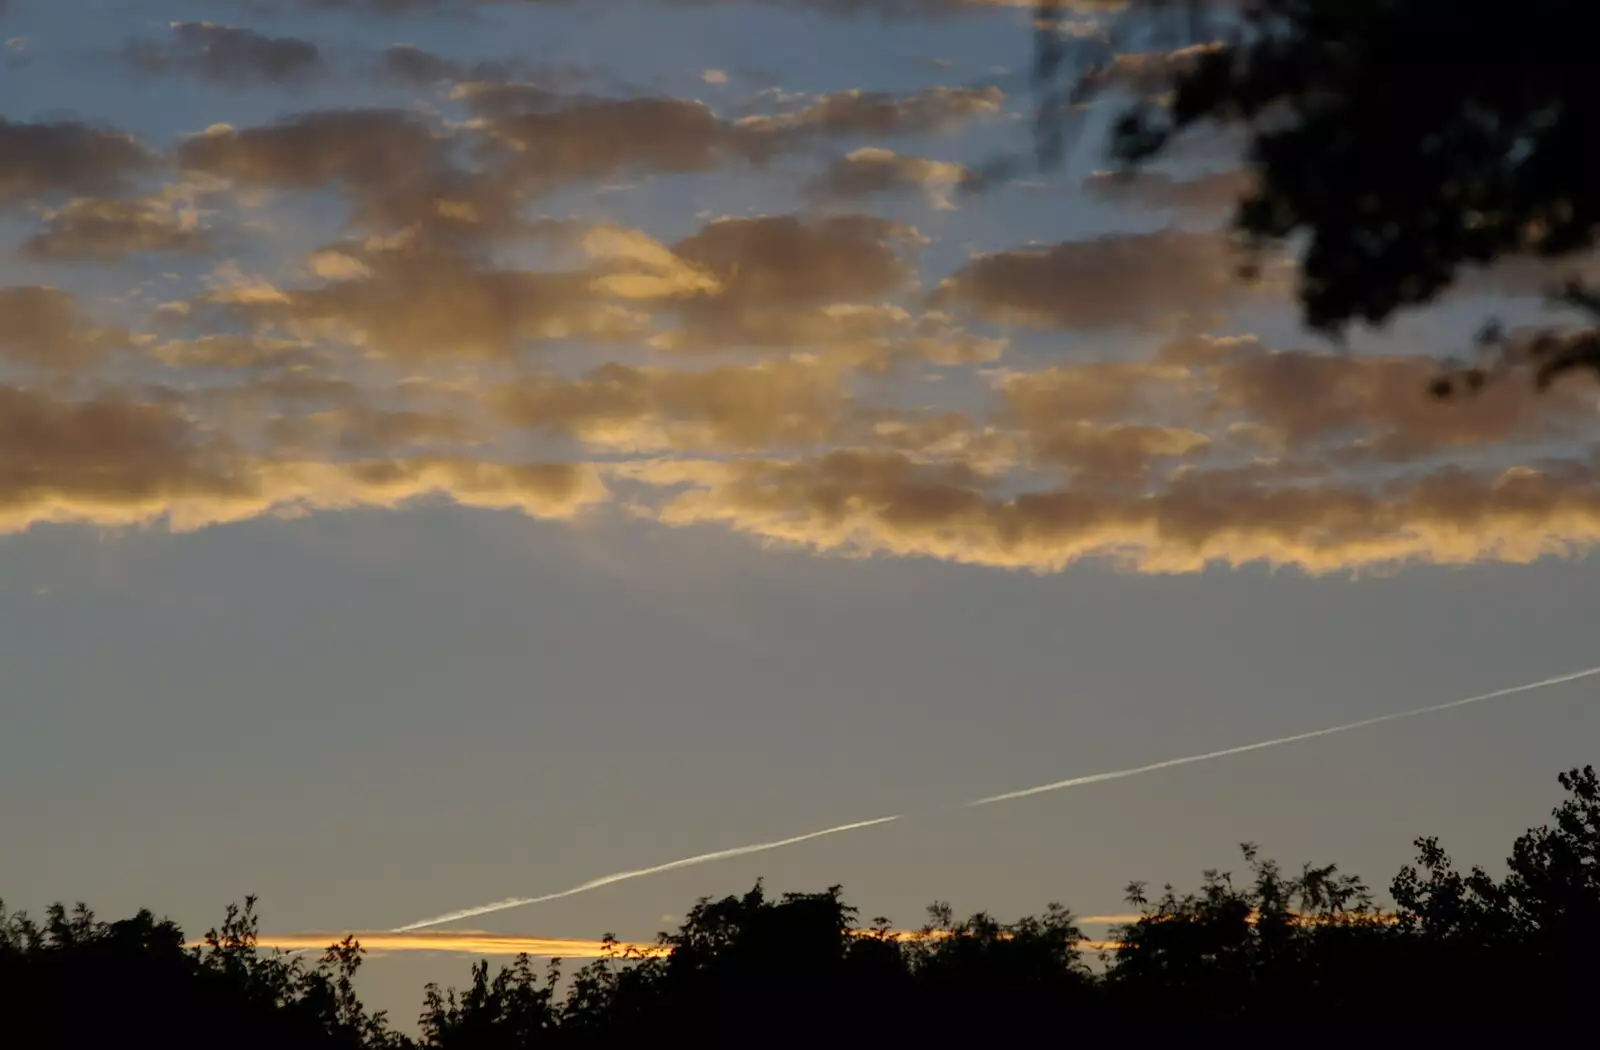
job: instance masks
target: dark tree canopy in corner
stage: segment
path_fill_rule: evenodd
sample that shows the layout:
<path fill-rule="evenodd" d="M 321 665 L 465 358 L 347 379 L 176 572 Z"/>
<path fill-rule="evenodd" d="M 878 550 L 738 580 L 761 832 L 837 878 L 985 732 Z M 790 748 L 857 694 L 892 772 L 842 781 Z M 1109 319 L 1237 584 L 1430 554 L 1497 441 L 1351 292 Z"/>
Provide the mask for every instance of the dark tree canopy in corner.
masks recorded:
<path fill-rule="evenodd" d="M 1156 157 L 1179 132 L 1230 126 L 1246 131 L 1257 187 L 1239 203 L 1234 225 L 1256 247 L 1304 238 L 1300 295 L 1307 325 L 1326 334 L 1341 335 L 1353 321 L 1380 326 L 1400 310 L 1433 300 L 1470 266 L 1517 258 L 1555 260 L 1591 250 L 1600 216 L 1600 90 L 1595 90 L 1592 35 L 1581 30 L 1593 5 L 1579 0 L 1530 0 L 1514 5 L 1483 0 L 1131 0 L 1122 23 L 1180 20 L 1194 48 L 1172 70 L 1171 93 L 1142 102 L 1116 123 L 1110 150 L 1129 167 Z M 1542 383 L 1573 367 L 1600 369 L 1600 344 L 1593 334 L 1535 339 L 1520 348 Z M 1566 303 L 1595 315 L 1596 299 L 1575 283 L 1559 291 Z M 1054 76 L 1060 65 L 1041 47 L 1041 76 Z M 1043 3 L 1041 34 L 1061 4 Z"/>

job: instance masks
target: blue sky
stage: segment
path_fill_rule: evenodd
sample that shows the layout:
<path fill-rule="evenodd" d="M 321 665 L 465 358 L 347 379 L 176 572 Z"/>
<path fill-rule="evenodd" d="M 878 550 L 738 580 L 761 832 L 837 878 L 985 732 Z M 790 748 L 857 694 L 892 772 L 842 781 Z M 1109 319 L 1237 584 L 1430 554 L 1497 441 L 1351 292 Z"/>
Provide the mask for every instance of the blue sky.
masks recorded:
<path fill-rule="evenodd" d="M 1539 397 L 1509 386 L 1472 406 L 1430 404 L 1420 382 L 1493 309 L 1536 318 L 1527 279 L 1500 275 L 1339 355 L 1297 329 L 1289 264 L 1252 290 L 1229 278 L 1225 195 L 1203 193 L 1198 150 L 1113 199 L 1091 176 L 1102 161 L 1092 132 L 1067 166 L 962 195 L 953 184 L 996 152 L 1028 150 L 1028 13 L 998 5 L 936 16 L 843 17 L 823 3 L 438 3 L 384 16 L 380 4 L 13 1 L 1 17 L 0 446 L 0 893 L 13 908 L 84 899 L 108 916 L 146 905 L 200 931 L 232 900 L 258 892 L 271 930 L 384 929 L 462 906 L 562 889 L 601 874 L 895 812 L 906 821 L 484 917 L 474 927 L 541 936 L 647 938 L 701 894 L 843 885 L 861 911 L 913 926 L 933 899 L 1013 917 L 1057 900 L 1084 914 L 1116 913 L 1128 879 L 1189 883 L 1250 839 L 1286 863 L 1335 861 L 1383 886 L 1420 834 L 1439 834 L 1458 859 L 1491 864 L 1556 801 L 1555 772 L 1593 759 L 1600 720 L 1584 682 L 1440 716 L 970 811 L 955 803 L 1031 784 L 1190 754 L 1451 699 L 1585 667 L 1599 607 L 1593 389 L 1578 382 Z M 372 998 L 409 1020 L 422 982 L 465 975 L 459 955 L 391 952 L 365 971 Z M 406 81 L 393 70 L 423 51 L 440 76 Z"/>

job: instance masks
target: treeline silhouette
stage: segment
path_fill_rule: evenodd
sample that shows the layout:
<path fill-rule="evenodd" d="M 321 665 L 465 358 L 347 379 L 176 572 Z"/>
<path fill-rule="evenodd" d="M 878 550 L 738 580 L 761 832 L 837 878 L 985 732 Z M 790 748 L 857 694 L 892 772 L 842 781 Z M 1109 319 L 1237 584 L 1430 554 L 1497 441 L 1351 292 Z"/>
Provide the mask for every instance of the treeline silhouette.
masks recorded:
<path fill-rule="evenodd" d="M 1368 885 L 1331 865 L 1288 872 L 1244 846 L 1247 879 L 1210 871 L 1194 893 L 1129 885 L 1128 898 L 1142 918 L 1113 932 L 1116 943 L 1094 950 L 1067 911 L 1053 904 L 1040 916 L 1005 924 L 982 912 L 958 922 L 947 905 L 934 904 L 921 937 L 899 937 L 882 919 L 863 925 L 837 888 L 769 897 L 759 883 L 744 896 L 700 901 L 654 955 L 622 948 L 562 979 L 559 961 L 537 969 L 526 955 L 494 974 L 480 961 L 465 990 L 426 987 L 418 1037 L 404 1035 L 360 1001 L 353 984 L 363 950 L 348 937 L 314 963 L 261 947 L 253 898 L 190 948 L 180 928 L 147 912 L 104 923 L 85 908 L 50 907 L 42 923 L 0 909 L 0 1044 L 22 1048 L 224 1045 L 233 1048 L 440 1048 L 474 1050 L 662 1043 L 881 1046 L 923 1041 L 987 1045 L 1200 1034 L 1275 1040 L 1328 1031 L 1380 1039 L 1403 1032 L 1428 1037 L 1469 1027 L 1473 1034 L 1548 1032 L 1593 1039 L 1591 998 L 1600 984 L 1600 780 L 1589 766 L 1559 776 L 1567 794 L 1551 822 L 1517 838 L 1501 880 L 1477 868 L 1460 872 L 1434 838 L 1417 839 L 1418 857 L 1391 882 L 1392 909 L 1379 908 Z"/>

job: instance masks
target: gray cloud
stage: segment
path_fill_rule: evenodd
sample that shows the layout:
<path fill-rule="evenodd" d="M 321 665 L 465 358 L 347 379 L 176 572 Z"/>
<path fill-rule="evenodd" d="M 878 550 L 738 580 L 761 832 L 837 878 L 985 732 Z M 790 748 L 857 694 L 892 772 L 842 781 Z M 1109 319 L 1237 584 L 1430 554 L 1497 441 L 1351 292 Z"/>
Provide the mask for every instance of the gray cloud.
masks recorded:
<path fill-rule="evenodd" d="M 119 190 L 131 175 L 151 168 L 154 159 L 136 140 L 122 133 L 77 122 L 13 122 L 0 117 L 0 205 L 64 194 L 96 194 Z"/>
<path fill-rule="evenodd" d="M 176 153 L 182 167 L 250 184 L 299 189 L 338 184 L 358 190 L 372 191 L 411 179 L 418 170 L 433 171 L 441 157 L 439 140 L 426 122 L 414 114 L 400 110 L 321 110 L 291 117 L 280 122 L 239 130 L 224 125 L 184 139 Z"/>
<path fill-rule="evenodd" d="M 975 118 L 998 113 L 1006 95 L 998 88 L 966 88 L 934 87 L 905 93 L 875 92 L 853 89 L 827 94 L 796 108 L 769 114 L 754 114 L 740 119 L 736 125 L 743 131 L 785 140 L 815 136 L 881 138 L 900 135 L 945 134 L 957 131 Z"/>
<path fill-rule="evenodd" d="M 1254 188 L 1254 174 L 1246 169 L 1229 169 L 1190 178 L 1177 178 L 1161 172 L 1145 171 L 1128 173 L 1114 172 L 1095 172 L 1085 180 L 1084 187 L 1089 193 L 1106 201 L 1132 207 L 1166 209 L 1187 212 L 1210 213 L 1230 209 Z"/>
<path fill-rule="evenodd" d="M 961 305 L 991 320 L 1034 327 L 1087 330 L 1165 324 L 1181 314 L 1205 314 L 1228 308 L 1251 290 L 1237 276 L 1229 240 L 1221 234 L 1166 231 L 1151 234 L 1102 236 L 1094 239 L 980 255 L 943 282 L 935 296 L 936 303 Z"/>
<path fill-rule="evenodd" d="M 129 41 L 124 52 L 135 66 L 148 72 L 161 73 L 178 71 L 195 74 L 219 83 L 241 85 L 264 82 L 279 83 L 302 81 L 325 70 L 321 54 L 316 44 L 296 37 L 271 37 L 243 28 L 208 22 L 172 22 L 170 40 L 162 42 Z"/>

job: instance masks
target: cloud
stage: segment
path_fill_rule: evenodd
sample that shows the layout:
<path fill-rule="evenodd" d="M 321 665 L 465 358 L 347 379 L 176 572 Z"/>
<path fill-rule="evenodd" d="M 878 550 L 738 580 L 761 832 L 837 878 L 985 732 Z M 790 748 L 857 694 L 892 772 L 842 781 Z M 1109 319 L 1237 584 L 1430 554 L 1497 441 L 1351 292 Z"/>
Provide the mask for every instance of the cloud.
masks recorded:
<path fill-rule="evenodd" d="M 1229 308 L 1252 291 L 1240 280 L 1228 238 L 1220 234 L 1167 230 L 1155 233 L 1107 235 L 1095 239 L 978 255 L 939 286 L 934 301 L 941 306 L 959 305 L 993 321 L 1039 328 L 1094 330 L 1125 326 L 1158 327 L 1184 315 L 1206 315 Z"/>
<path fill-rule="evenodd" d="M 1091 77 L 1091 82 L 1100 87 L 1121 89 L 1142 97 L 1158 97 L 1169 90 L 1176 76 L 1191 71 L 1200 57 L 1221 47 L 1220 42 L 1201 42 L 1166 51 L 1117 53 Z"/>
<path fill-rule="evenodd" d="M 541 4 L 556 6 L 570 3 L 574 0 L 295 0 L 301 8 L 322 11 L 348 11 L 387 17 L 402 17 L 427 13 L 467 13 L 477 7 L 490 5 Z M 246 0 L 253 4 L 266 4 L 269 11 L 277 0 Z"/>
<path fill-rule="evenodd" d="M 737 121 L 737 127 L 746 133 L 771 137 L 778 140 L 815 136 L 880 138 L 901 135 L 949 134 L 959 130 L 973 119 L 998 113 L 1006 97 L 999 88 L 957 88 L 938 86 L 905 93 L 875 92 L 853 89 L 827 94 L 799 108 L 772 114 L 746 116 Z"/>
<path fill-rule="evenodd" d="M 789 445 L 812 445 L 835 438 L 845 422 L 850 406 L 838 370 L 815 363 L 785 361 L 749 366 L 730 366 L 691 372 L 608 364 L 574 381 L 546 375 L 503 386 L 488 397 L 501 419 L 516 426 L 570 435 L 592 447 L 628 452 L 695 449 L 702 450 L 749 451 Z"/>
<path fill-rule="evenodd" d="M 153 158 L 136 140 L 122 133 L 77 122 L 15 122 L 0 117 L 0 205 L 66 194 L 98 194 L 119 190 L 131 176 L 152 167 Z"/>
<path fill-rule="evenodd" d="M 194 496 L 225 499 L 245 493 L 249 485 L 237 473 L 238 460 L 223 443 L 205 436 L 175 408 L 108 394 L 81 401 L 61 401 L 35 391 L 0 385 L 0 530 L 12 531 L 37 521 L 74 518 L 122 523 L 157 513 L 171 501 Z"/>
<path fill-rule="evenodd" d="M 1119 420 L 1153 411 L 1158 395 L 1176 388 L 1183 396 L 1192 397 L 1195 391 L 1186 388 L 1192 379 L 1189 367 L 1183 362 L 1093 361 L 1054 366 L 1029 372 L 1006 373 L 998 377 L 998 387 L 1012 415 L 1028 426 L 1059 420 Z M 1213 345 L 1211 340 L 1202 340 L 1205 346 Z"/>
<path fill-rule="evenodd" d="M 1116 424 L 1105 426 L 1079 421 L 1057 420 L 1030 429 L 1028 438 L 1035 461 L 1069 468 L 1081 483 L 1092 485 L 1129 485 L 1144 481 L 1158 465 L 1167 461 L 1191 459 L 1205 454 L 1212 442 L 1207 436 L 1194 430 L 1156 425 Z"/>
<path fill-rule="evenodd" d="M 232 441 L 206 432 L 173 405 L 105 395 L 82 401 L 61 401 L 16 387 L 0 387 L 0 532 L 18 531 L 42 522 L 71 522 L 115 526 L 163 524 L 180 531 L 274 514 L 367 507 L 395 508 L 432 495 L 466 506 L 517 511 L 534 518 L 568 519 L 607 497 L 597 473 L 583 465 L 554 462 L 496 462 L 438 455 L 344 461 L 267 459 L 248 454 Z"/>
<path fill-rule="evenodd" d="M 693 173 L 711 171 L 734 159 L 753 156 L 754 139 L 719 119 L 709 106 L 697 101 L 661 97 L 607 98 L 565 95 L 532 84 L 476 83 L 459 84 L 453 94 L 472 109 L 493 147 L 486 157 L 517 175 L 531 190 L 538 191 L 574 182 L 633 173 Z"/>
<path fill-rule="evenodd" d="M 481 429 L 467 420 L 447 413 L 410 409 L 384 409 L 362 404 L 342 404 L 325 410 L 299 415 L 276 415 L 267 425 L 266 436 L 275 454 L 309 456 L 324 454 L 382 457 L 406 453 L 437 454 L 446 447 L 478 445 L 482 440 Z"/>
<path fill-rule="evenodd" d="M 255 322 L 293 333 L 321 335 L 387 358 L 418 361 L 448 359 L 514 359 L 527 345 L 582 337 L 603 342 L 641 335 L 648 320 L 590 293 L 590 277 L 583 273 L 543 272 L 482 266 L 455 254 L 397 251 L 368 253 L 348 277 L 312 287 L 282 291 L 234 305 L 234 311 Z"/>
<path fill-rule="evenodd" d="M 1248 169 L 1237 168 L 1221 170 L 1190 178 L 1177 178 L 1161 172 L 1143 171 L 1130 173 L 1112 172 L 1095 172 L 1085 180 L 1084 187 L 1089 193 L 1106 201 L 1132 207 L 1163 209 L 1182 212 L 1213 213 L 1230 209 L 1254 189 L 1254 174 Z"/>
<path fill-rule="evenodd" d="M 380 60 L 380 72 L 384 75 L 418 86 L 425 86 L 443 81 L 461 79 L 466 73 L 461 64 L 412 45 L 398 44 L 386 49 Z M 492 75 L 481 78 L 492 79 Z"/>
<path fill-rule="evenodd" d="M 185 171 L 228 180 L 244 188 L 293 192 L 328 187 L 341 189 L 354 203 L 350 219 L 354 226 L 387 231 L 404 231 L 417 242 L 429 241 L 461 248 L 527 232 L 518 215 L 519 187 L 505 172 L 469 169 L 456 161 L 453 136 L 417 114 L 399 109 L 316 110 L 243 130 L 221 125 L 184 139 L 175 153 Z"/>
<path fill-rule="evenodd" d="M 1251 339 L 1193 339 L 1174 343 L 1164 353 L 1165 360 L 1191 365 L 1194 377 L 1211 392 L 1207 415 L 1247 421 L 1256 437 L 1278 450 L 1297 451 L 1320 449 L 1333 462 L 1370 458 L 1393 463 L 1413 462 L 1447 450 L 1488 445 L 1573 438 L 1596 419 L 1595 401 L 1582 382 L 1563 383 L 1544 393 L 1520 383 L 1493 384 L 1468 402 L 1445 403 L 1429 395 L 1430 381 L 1438 375 L 1439 363 L 1428 356 L 1358 355 L 1344 353 L 1272 350 Z"/>
<path fill-rule="evenodd" d="M 237 86 L 259 83 L 301 82 L 324 71 L 321 53 L 314 43 L 295 37 L 269 37 L 249 29 L 208 22 L 183 21 L 170 23 L 171 37 L 167 42 L 129 41 L 124 50 L 129 61 L 144 71 L 158 73 L 177 71 L 195 74 L 215 82 Z"/>
<path fill-rule="evenodd" d="M 1126 570 L 1148 573 L 1196 572 L 1213 565 L 1289 567 L 1316 574 L 1386 568 L 1405 563 L 1464 564 L 1487 560 L 1520 563 L 1587 550 L 1600 538 L 1600 467 L 1594 459 L 1487 473 L 1450 468 L 1381 484 L 1277 485 L 1255 479 L 1246 471 L 1181 470 L 1153 490 L 1129 493 L 1052 489 L 1000 495 L 964 476 L 958 466 L 919 464 L 905 455 L 843 450 L 812 459 L 650 464 L 615 469 L 619 478 L 677 489 L 648 516 L 671 526 L 714 523 L 769 541 L 837 554 L 925 557 L 973 565 L 1052 572 L 1086 560 L 1106 560 Z"/>
<path fill-rule="evenodd" d="M 292 116 L 276 123 L 238 130 L 224 124 L 185 139 L 178 147 L 177 158 L 183 168 L 253 185 L 285 189 L 312 189 L 328 185 L 369 192 L 412 178 L 418 170 L 431 171 L 438 166 L 442 148 L 433 130 L 417 114 L 395 109 L 323 110 Z"/>
<path fill-rule="evenodd" d="M 0 287 L 0 356 L 9 362 L 34 368 L 62 371 L 82 370 L 101 361 L 109 354 L 128 345 L 128 334 L 123 330 L 97 326 L 80 314 L 71 293 L 60 289 L 42 286 Z"/>
<path fill-rule="evenodd" d="M 380 75 L 420 87 L 463 80 L 489 81 L 508 80 L 517 73 L 511 63 L 486 61 L 468 63 L 460 62 L 408 44 L 396 44 L 386 49 L 379 62 Z"/>
<path fill-rule="evenodd" d="M 572 63 L 534 65 L 515 59 L 461 61 L 446 57 L 409 44 L 395 44 L 386 49 L 379 58 L 378 71 L 380 76 L 416 87 L 428 87 L 446 83 L 471 82 L 483 85 L 516 81 L 526 86 L 547 90 L 556 90 L 590 78 L 585 68 Z"/>
<path fill-rule="evenodd" d="M 738 95 L 725 85 L 747 77 L 706 54 L 661 83 L 688 81 L 715 103 L 643 93 L 584 67 L 387 46 L 397 35 L 365 46 L 391 91 L 430 96 L 407 108 L 319 108 L 191 133 L 159 157 L 117 130 L 70 122 L 0 123 L 0 201 L 26 213 L 12 286 L 0 288 L 0 379 L 14 436 L 0 454 L 0 531 L 48 520 L 185 529 L 270 515 L 448 500 L 566 521 L 619 512 L 674 526 L 700 524 L 836 555 L 884 554 L 1051 572 L 1090 559 L 1151 573 L 1250 563 L 1339 573 L 1412 562 L 1517 561 L 1594 543 L 1596 403 L 1582 384 L 1563 381 L 1541 396 L 1510 382 L 1450 404 L 1426 396 L 1436 363 L 1424 354 L 1342 354 L 1197 333 L 1237 307 L 1288 303 L 1285 265 L 1252 287 L 1238 279 L 1230 235 L 1173 228 L 977 253 L 867 212 L 889 194 L 922 195 L 939 210 L 970 177 L 967 144 L 907 144 L 905 136 L 959 134 L 1008 115 L 997 87 Z M 294 83 L 327 56 L 296 38 L 192 21 L 175 24 L 150 61 L 200 76 Z M 1219 163 L 1210 175 L 1097 175 L 1067 188 L 1188 225 L 1248 191 L 1248 173 Z M 813 9 L 910 17 L 1003 4 L 818 2 Z M 313 5 L 368 15 L 467 12 L 477 3 L 352 1 Z M 1139 88 L 1182 55 L 1121 56 L 1107 75 Z M 1486 274 L 1468 289 L 1529 290 L 1544 277 L 1525 266 Z M 972 217 L 934 216 L 928 232 L 965 238 Z M 783 194 L 799 188 L 801 211 L 761 214 Z M 184 180 L 155 184 L 170 160 Z"/>
<path fill-rule="evenodd" d="M 839 17 L 854 17 L 869 16 L 889 20 L 942 18 L 954 15 L 1016 10 L 1034 11 L 1040 0 L 757 0 L 768 4 L 804 8 Z M 1067 10 L 1086 13 L 1112 12 L 1124 8 L 1129 0 L 1062 0 L 1060 6 Z"/>
<path fill-rule="evenodd" d="M 34 259 L 53 261 L 91 260 L 108 263 L 118 261 L 127 255 L 146 252 L 195 253 L 210 251 L 212 243 L 200 229 L 198 212 L 178 199 L 158 196 L 136 199 L 77 198 L 62 207 L 45 213 L 45 227 L 22 244 L 22 253 Z"/>
<path fill-rule="evenodd" d="M 150 350 L 151 356 L 167 366 L 178 369 L 249 369 L 278 368 L 308 363 L 312 356 L 306 345 L 298 340 L 225 333 L 212 333 L 189 339 L 166 340 Z"/>
<path fill-rule="evenodd" d="M 881 193 L 918 189 L 925 194 L 930 204 L 939 210 L 954 210 L 951 192 L 970 177 L 964 165 L 904 155 L 876 147 L 864 147 L 838 159 L 808 187 L 811 195 L 825 199 L 853 200 Z"/>
<path fill-rule="evenodd" d="M 906 252 L 918 243 L 915 232 L 886 220 L 853 214 L 810 219 L 790 215 L 716 220 L 670 246 L 673 254 L 715 281 L 714 290 L 674 302 L 683 328 L 657 338 L 656 344 L 666 349 L 699 350 L 737 346 L 797 347 L 838 329 L 840 305 L 869 303 L 904 291 L 915 278 Z"/>
<path fill-rule="evenodd" d="M 899 249 L 915 234 L 888 220 L 856 215 L 809 219 L 788 215 L 753 218 L 728 218 L 715 221 L 672 245 L 674 254 L 712 274 L 720 283 L 719 299 L 754 306 L 790 306 L 857 300 L 896 292 L 911 273 Z"/>

